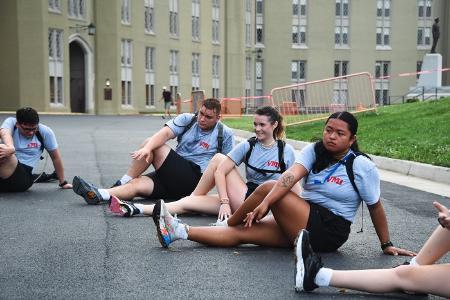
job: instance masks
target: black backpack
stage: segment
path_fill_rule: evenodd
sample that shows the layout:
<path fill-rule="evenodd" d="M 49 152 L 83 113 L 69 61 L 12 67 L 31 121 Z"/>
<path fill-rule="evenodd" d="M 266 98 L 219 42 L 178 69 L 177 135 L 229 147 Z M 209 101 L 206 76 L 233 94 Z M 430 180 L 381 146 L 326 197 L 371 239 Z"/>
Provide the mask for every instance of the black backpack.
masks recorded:
<path fill-rule="evenodd" d="M 256 137 L 252 137 L 247 140 L 250 146 L 250 147 L 246 154 L 244 162 L 246 166 L 255 171 L 260 173 L 264 175 L 267 175 L 267 173 L 283 173 L 286 169 L 286 165 L 284 159 L 284 153 L 285 141 L 281 140 L 277 140 L 278 152 L 278 160 L 280 165 L 280 169 L 278 170 L 270 170 L 260 169 L 250 165 L 249 163 L 249 159 L 251 155 L 253 149 L 256 143 Z"/>
<path fill-rule="evenodd" d="M 217 142 L 218 140 L 217 149 L 217 153 L 222 153 L 223 143 L 223 125 L 219 120 L 218 125 L 218 133 Z M 194 124 L 196 122 L 197 122 L 198 113 L 195 113 L 188 125 L 185 126 L 183 131 L 182 133 L 178 135 L 177 140 L 178 143 L 180 143 L 183 136 Z"/>

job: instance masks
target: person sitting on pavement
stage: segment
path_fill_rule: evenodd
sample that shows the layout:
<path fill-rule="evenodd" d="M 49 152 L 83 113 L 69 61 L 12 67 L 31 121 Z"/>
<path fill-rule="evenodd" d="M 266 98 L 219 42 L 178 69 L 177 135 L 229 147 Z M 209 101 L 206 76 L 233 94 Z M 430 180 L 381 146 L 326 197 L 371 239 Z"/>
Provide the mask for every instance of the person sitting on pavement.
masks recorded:
<path fill-rule="evenodd" d="M 413 252 L 395 247 L 390 241 L 388 225 L 383 207 L 380 200 L 380 181 L 377 169 L 374 163 L 364 155 L 360 155 L 356 139 L 358 122 L 350 112 L 335 112 L 326 120 L 322 141 L 306 146 L 297 157 L 296 163 L 280 176 L 279 180 L 265 182 L 257 188 L 226 222 L 226 226 L 221 227 L 215 226 L 198 227 L 190 226 L 171 216 L 162 199 L 156 203 L 153 214 L 159 239 L 163 247 L 167 247 L 177 239 L 187 239 L 209 245 L 223 247 L 230 247 L 248 243 L 259 245 L 277 247 L 292 247 L 299 231 L 306 228 L 310 233 L 312 247 L 315 251 L 326 252 L 334 251 L 347 241 L 350 231 L 350 226 L 353 221 L 360 203 L 364 201 L 368 206 L 371 218 L 385 254 L 414 256 Z M 354 180 L 358 193 L 352 185 L 346 165 L 353 159 Z M 293 184 L 304 178 L 301 196 L 291 191 Z M 270 209 L 272 214 L 266 215 Z"/>
<path fill-rule="evenodd" d="M 296 262 L 295 291 L 312 291 L 319 287 L 331 286 L 339 288 L 346 288 L 373 293 L 404 292 L 408 293 L 431 294 L 450 298 L 450 264 L 435 264 L 436 261 L 450 251 L 450 211 L 440 203 L 434 201 L 434 205 L 438 211 L 438 220 L 441 225 L 436 228 L 419 252 L 411 261 L 397 267 L 388 269 L 348 270 L 334 270 L 323 267 L 320 256 L 314 252 L 310 245 L 309 233 L 303 229 L 299 234 L 295 248 Z"/>
<path fill-rule="evenodd" d="M 233 148 L 234 138 L 232 130 L 220 122 L 221 103 L 216 99 L 211 98 L 205 100 L 202 104 L 198 116 L 190 113 L 184 113 L 167 122 L 164 127 L 152 136 L 146 139 L 139 150 L 132 152 L 131 156 L 133 160 L 126 174 L 112 187 L 108 189 L 99 189 L 78 176 L 73 177 L 73 191 L 83 197 L 88 204 L 108 203 L 112 195 L 124 200 L 131 200 L 135 197 L 143 197 L 153 199 L 179 199 L 192 193 L 211 159 L 218 152 L 227 153 Z M 166 143 L 176 137 L 180 138 L 175 151 Z M 151 164 L 156 170 L 146 175 L 141 175 Z"/>
<path fill-rule="evenodd" d="M 166 205 L 172 214 L 193 213 L 218 214 L 218 223 L 228 218 L 260 184 L 268 180 L 278 179 L 281 174 L 295 162 L 295 152 L 292 146 L 283 142 L 284 134 L 283 118 L 275 108 L 267 106 L 256 110 L 254 117 L 254 128 L 256 136 L 235 146 L 231 152 L 226 155 L 218 153 L 210 161 L 197 186 L 191 195 Z M 121 216 L 129 217 L 141 214 L 152 215 L 154 204 L 147 205 L 122 201 L 116 197 L 112 197 L 110 207 L 111 211 Z M 241 178 L 237 167 L 243 163 L 247 164 L 245 169 L 247 183 Z M 207 195 L 214 186 L 217 187 L 218 195 Z M 300 193 L 300 187 L 297 183 L 296 188 L 296 193 Z"/>
<path fill-rule="evenodd" d="M 2 142 L 0 145 L 0 192 L 23 192 L 29 189 L 33 185 L 34 181 L 32 171 L 38 163 L 44 148 L 49 154 L 53 163 L 59 183 L 59 187 L 65 189 L 69 189 L 73 186 L 65 181 L 63 163 L 54 132 L 46 125 L 39 123 L 39 116 L 36 110 L 30 107 L 26 107 L 16 110 L 16 117 L 10 117 L 5 120 L 1 126 L 0 131 L 0 138 Z"/>

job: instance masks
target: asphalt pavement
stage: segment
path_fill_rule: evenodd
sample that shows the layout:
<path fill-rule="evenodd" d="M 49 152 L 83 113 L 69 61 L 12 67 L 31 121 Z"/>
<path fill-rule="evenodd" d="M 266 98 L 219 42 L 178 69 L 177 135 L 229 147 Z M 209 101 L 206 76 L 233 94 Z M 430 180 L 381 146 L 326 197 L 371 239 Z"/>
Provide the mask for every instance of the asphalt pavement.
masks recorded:
<path fill-rule="evenodd" d="M 54 183 L 36 183 L 27 193 L 0 194 L 0 295 L 0 299 L 108 299 L 112 298 L 153 299 L 246 299 L 250 298 L 263 299 L 335 298 L 342 299 L 364 298 L 375 299 L 393 299 L 428 298 L 397 293 L 377 295 L 332 288 L 323 288 L 311 293 L 294 293 L 294 259 L 292 250 L 247 245 L 233 248 L 215 248 L 188 241 L 176 241 L 170 249 L 161 249 L 152 219 L 147 217 L 123 218 L 109 214 L 105 205 L 88 206 L 83 199 L 69 190 L 62 190 Z M 129 155 L 144 139 L 158 130 L 165 123 L 159 116 L 140 116 L 42 115 L 41 121 L 52 128 L 56 134 L 62 155 L 68 181 L 77 174 L 99 186 L 109 186 L 124 174 L 131 159 Z M 382 196 L 389 223 L 392 241 L 398 246 L 417 251 L 437 225 L 436 213 L 431 203 L 437 200 L 450 207 L 450 198 L 382 180 Z M 325 266 L 338 269 L 387 268 L 404 262 L 406 258 L 383 255 L 367 210 L 365 208 L 363 223 L 359 211 L 348 242 L 336 252 L 322 255 Z M 207 225 L 216 219 L 212 216 L 188 215 L 180 218 L 190 225 Z M 39 168 L 51 171 L 51 160 L 41 162 Z M 450 262 L 448 255 L 440 261 Z M 8 115 L 0 115 L 1 122 Z M 358 233 L 362 226 L 364 232 Z"/>

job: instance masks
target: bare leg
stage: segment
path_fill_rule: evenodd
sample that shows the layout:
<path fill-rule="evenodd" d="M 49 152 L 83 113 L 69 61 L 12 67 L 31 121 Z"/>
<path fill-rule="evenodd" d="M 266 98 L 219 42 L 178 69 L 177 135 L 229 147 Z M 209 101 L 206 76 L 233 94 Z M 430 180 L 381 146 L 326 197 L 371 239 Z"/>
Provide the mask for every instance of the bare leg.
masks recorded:
<path fill-rule="evenodd" d="M 189 240 L 213 246 L 226 247 L 231 247 L 246 243 L 250 243 L 259 245 L 275 247 L 288 247 L 290 244 L 272 217 L 268 216 L 259 223 L 249 228 L 240 227 L 190 227 L 188 237 Z"/>
<path fill-rule="evenodd" d="M 450 230 L 438 226 L 429 238 L 421 249 L 416 257 L 416 260 L 419 265 L 427 265 L 435 263 L 437 260 L 450 251 Z"/>
<path fill-rule="evenodd" d="M 207 195 L 203 196 L 188 196 L 181 199 L 177 201 L 166 203 L 165 204 L 171 214 L 196 213 L 202 213 L 215 215 L 219 212 L 220 204 L 218 197 L 215 195 Z M 145 205 L 143 214 L 147 215 L 152 215 L 153 213 L 154 205 L 152 204 L 150 205 Z"/>
<path fill-rule="evenodd" d="M 153 180 L 146 176 L 141 176 L 132 180 L 128 183 L 124 185 L 118 186 L 107 190 L 110 194 L 115 196 L 121 199 L 127 200 L 131 200 L 135 197 L 147 197 L 151 195 L 153 191 L 154 185 Z"/>
<path fill-rule="evenodd" d="M 439 265 L 419 266 L 402 266 L 392 269 L 364 270 L 344 271 L 333 271 L 330 285 L 336 287 L 350 288 L 351 289 L 376 293 L 403 291 L 411 291 L 423 293 L 430 293 L 446 297 L 450 297 L 450 286 L 448 283 L 450 271 L 450 264 L 443 264 Z"/>
<path fill-rule="evenodd" d="M 151 164 L 153 164 L 154 168 L 157 169 L 161 166 L 171 149 L 168 145 L 163 145 L 153 151 L 149 159 L 149 162 L 143 159 L 141 160 L 132 160 L 131 164 L 128 169 L 126 174 L 131 177 L 135 178 L 141 175 L 148 169 Z M 148 138 L 140 145 L 140 149 L 143 147 L 150 138 Z"/>
<path fill-rule="evenodd" d="M 213 157 L 208 164 L 208 165 L 197 185 L 195 189 L 192 193 L 191 195 L 206 195 L 215 185 L 214 174 L 217 169 L 218 165 L 227 157 L 224 154 L 218 153 L 213 156 Z"/>
<path fill-rule="evenodd" d="M 0 178 L 4 179 L 8 178 L 13 174 L 17 167 L 18 163 L 18 161 L 15 155 L 11 155 L 11 156 L 1 159 L 0 160 Z"/>

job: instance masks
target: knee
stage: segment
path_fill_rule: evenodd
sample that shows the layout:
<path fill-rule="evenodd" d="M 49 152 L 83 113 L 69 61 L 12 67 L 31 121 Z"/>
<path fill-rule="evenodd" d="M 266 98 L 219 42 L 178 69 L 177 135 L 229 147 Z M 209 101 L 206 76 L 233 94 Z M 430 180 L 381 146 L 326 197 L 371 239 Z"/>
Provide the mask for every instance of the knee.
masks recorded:
<path fill-rule="evenodd" d="M 267 195 L 275 185 L 277 181 L 273 180 L 268 180 L 270 181 L 267 181 L 258 186 L 255 190 L 256 193 L 261 194 Z"/>
<path fill-rule="evenodd" d="M 402 265 L 393 269 L 394 271 L 395 276 L 399 283 L 403 283 L 408 282 L 413 274 L 415 267 L 407 265 Z"/>
<path fill-rule="evenodd" d="M 225 155 L 221 153 L 216 153 L 218 154 L 215 154 L 212 158 L 210 162 L 210 164 L 215 164 L 213 165 L 218 166 L 220 162 L 222 162 L 225 158 L 226 156 Z"/>

